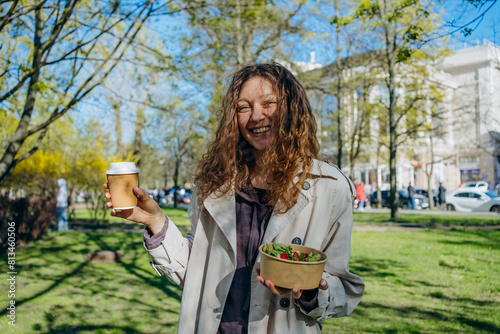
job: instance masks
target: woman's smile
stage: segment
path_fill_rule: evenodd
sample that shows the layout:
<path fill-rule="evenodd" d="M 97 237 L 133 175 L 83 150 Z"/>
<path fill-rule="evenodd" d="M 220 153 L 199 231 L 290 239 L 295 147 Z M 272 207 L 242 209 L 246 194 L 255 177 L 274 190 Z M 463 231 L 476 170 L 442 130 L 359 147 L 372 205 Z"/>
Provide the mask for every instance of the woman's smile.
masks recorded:
<path fill-rule="evenodd" d="M 256 151 L 263 151 L 269 146 L 273 137 L 272 126 L 272 118 L 276 112 L 277 106 L 276 97 L 273 91 L 272 85 L 270 81 L 261 77 L 253 77 L 245 82 L 242 87 L 239 96 L 237 110 L 237 119 L 240 131 L 242 135 L 249 144 L 254 147 Z"/>

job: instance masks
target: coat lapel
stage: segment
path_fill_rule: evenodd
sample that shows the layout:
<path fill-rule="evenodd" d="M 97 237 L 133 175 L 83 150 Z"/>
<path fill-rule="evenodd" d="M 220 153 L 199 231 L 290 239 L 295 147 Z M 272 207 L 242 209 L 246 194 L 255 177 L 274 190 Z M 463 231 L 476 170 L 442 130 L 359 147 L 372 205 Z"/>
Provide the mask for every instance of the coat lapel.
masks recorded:
<path fill-rule="evenodd" d="M 233 254 L 236 255 L 237 244 L 236 227 L 236 209 L 234 192 L 233 194 L 230 190 L 225 196 L 218 197 L 212 194 L 204 201 L 204 206 L 219 227 L 231 246 L 233 251 Z"/>
<path fill-rule="evenodd" d="M 263 239 L 262 244 L 268 243 L 272 241 L 277 235 L 280 232 L 299 215 L 308 204 L 311 200 L 311 196 L 307 190 L 302 190 L 299 194 L 296 205 L 293 206 L 289 211 L 284 214 L 279 214 L 273 213 L 270 220 Z M 317 176 L 323 175 L 320 167 L 317 160 L 313 160 L 312 170 L 311 168 L 310 174 Z M 302 169 L 299 169 L 298 173 L 302 173 Z M 309 178 L 306 182 L 312 182 Z"/>
<path fill-rule="evenodd" d="M 272 241 L 280 231 L 281 231 L 298 216 L 307 205 L 310 201 L 309 196 L 306 191 L 302 190 L 299 194 L 296 205 L 293 206 L 289 211 L 284 214 L 279 214 L 273 213 L 268 224 L 266 231 L 263 238 L 262 244 L 268 243 Z"/>
<path fill-rule="evenodd" d="M 234 256 L 236 256 L 237 245 L 236 224 L 236 212 L 235 195 L 233 191 L 229 191 L 224 196 L 218 197 L 212 193 L 204 202 L 204 206 L 224 234 L 232 248 Z M 268 224 L 262 243 L 268 243 L 272 241 L 280 231 L 281 231 L 298 216 L 311 200 L 308 191 L 302 190 L 299 194 L 297 202 L 289 211 L 284 214 L 279 214 L 273 213 Z M 310 174 L 317 175 L 321 175 L 321 169 L 315 160 Z"/>

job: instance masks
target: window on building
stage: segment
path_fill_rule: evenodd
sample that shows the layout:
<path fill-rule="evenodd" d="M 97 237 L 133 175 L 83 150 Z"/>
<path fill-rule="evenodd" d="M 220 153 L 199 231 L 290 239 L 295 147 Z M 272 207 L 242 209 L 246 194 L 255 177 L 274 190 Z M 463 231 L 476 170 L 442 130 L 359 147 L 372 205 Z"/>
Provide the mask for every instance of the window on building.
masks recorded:
<path fill-rule="evenodd" d="M 468 164 L 473 163 L 479 163 L 479 157 L 461 157 L 460 160 L 460 162 L 465 164 L 470 163 Z"/>

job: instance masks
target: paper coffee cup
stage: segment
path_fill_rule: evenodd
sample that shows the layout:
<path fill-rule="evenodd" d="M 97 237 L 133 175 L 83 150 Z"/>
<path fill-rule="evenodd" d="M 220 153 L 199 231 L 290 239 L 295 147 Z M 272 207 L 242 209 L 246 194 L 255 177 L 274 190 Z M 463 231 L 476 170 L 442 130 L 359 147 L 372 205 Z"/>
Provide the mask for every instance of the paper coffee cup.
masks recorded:
<path fill-rule="evenodd" d="M 137 198 L 132 189 L 139 186 L 139 171 L 134 162 L 118 162 L 116 163 L 110 163 L 110 168 L 106 172 L 108 182 L 109 190 L 111 194 L 111 202 L 113 206 L 113 209 L 123 210 L 124 209 L 131 209 L 137 207 Z"/>

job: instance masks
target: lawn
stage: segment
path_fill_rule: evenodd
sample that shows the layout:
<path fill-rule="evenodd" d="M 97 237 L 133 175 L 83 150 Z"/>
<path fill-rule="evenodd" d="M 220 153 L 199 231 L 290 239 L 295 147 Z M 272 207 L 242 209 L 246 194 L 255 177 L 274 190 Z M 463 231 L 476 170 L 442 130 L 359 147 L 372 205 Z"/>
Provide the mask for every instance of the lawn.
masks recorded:
<path fill-rule="evenodd" d="M 500 225 L 500 215 L 467 215 L 467 213 L 460 214 L 452 213 L 448 215 L 438 212 L 426 211 L 428 212 L 415 214 L 403 213 L 399 214 L 399 220 L 394 224 L 428 227 L 455 226 L 496 226 Z M 357 224 L 387 224 L 390 220 L 390 213 L 355 212 L 354 215 L 354 222 Z"/>
<path fill-rule="evenodd" d="M 461 229 L 448 231 L 432 229 L 418 232 L 381 231 L 353 231 L 351 270 L 361 276 L 366 284 L 366 293 L 361 303 L 350 317 L 327 320 L 324 324 L 323 333 L 496 333 L 500 332 L 500 265 L 500 231 L 472 231 Z M 6 284 L 2 283 L 0 298 L 1 312 L 0 333 L 176 333 L 181 293 L 180 289 L 155 273 L 148 263 L 149 259 L 143 248 L 141 235 L 135 232 L 89 233 L 71 232 L 67 233 L 49 233 L 43 240 L 29 244 L 16 250 L 17 279 L 16 294 L 16 328 L 7 325 L 6 308 L 8 302 Z M 124 253 L 121 263 L 106 264 L 86 262 L 86 255 L 98 249 L 121 249 Z M 171 215 L 177 214 L 186 221 L 186 211 L 171 211 Z M 7 263 L 5 256 L 0 261 Z"/>
<path fill-rule="evenodd" d="M 111 229 L 134 230 L 143 229 L 143 225 L 125 220 L 121 218 L 110 216 L 110 209 L 106 213 L 105 218 L 108 222 L 97 225 L 91 222 L 91 214 L 89 209 L 77 209 L 75 212 L 74 219 L 70 219 L 69 226 L 70 229 L 84 229 L 89 230 L 104 229 L 108 230 Z M 187 209 L 162 208 L 165 214 L 179 226 L 185 228 L 190 228 L 190 223 L 187 214 Z M 56 225 L 52 225 L 53 229 L 55 229 Z"/>

